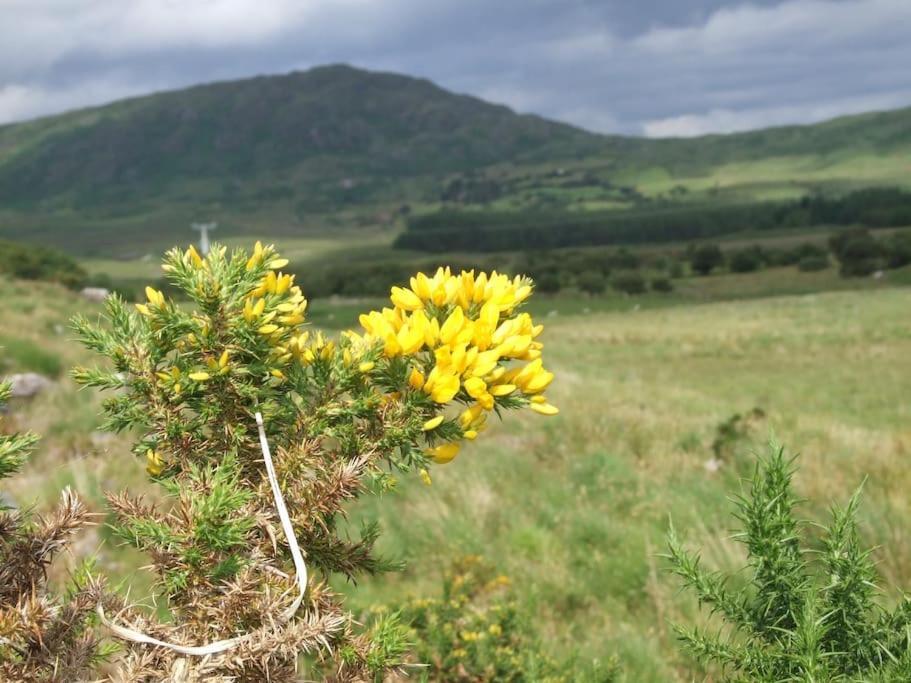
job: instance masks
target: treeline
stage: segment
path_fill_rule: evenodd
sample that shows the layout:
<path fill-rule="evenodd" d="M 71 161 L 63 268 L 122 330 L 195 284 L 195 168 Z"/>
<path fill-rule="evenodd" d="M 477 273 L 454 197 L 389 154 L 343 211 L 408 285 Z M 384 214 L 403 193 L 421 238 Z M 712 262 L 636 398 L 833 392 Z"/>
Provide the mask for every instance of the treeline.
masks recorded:
<path fill-rule="evenodd" d="M 537 213 L 446 210 L 411 218 L 406 229 L 395 241 L 396 248 L 432 252 L 462 251 L 487 252 L 526 249 L 550 249 L 563 247 L 659 243 L 678 241 L 708 240 L 731 234 L 807 228 L 818 225 L 860 225 L 870 227 L 887 227 L 911 224 L 911 193 L 891 188 L 873 188 L 854 192 L 838 197 L 808 196 L 798 201 L 785 203 L 757 202 L 746 204 L 711 205 L 707 204 L 676 204 L 625 211 L 578 213 Z"/>

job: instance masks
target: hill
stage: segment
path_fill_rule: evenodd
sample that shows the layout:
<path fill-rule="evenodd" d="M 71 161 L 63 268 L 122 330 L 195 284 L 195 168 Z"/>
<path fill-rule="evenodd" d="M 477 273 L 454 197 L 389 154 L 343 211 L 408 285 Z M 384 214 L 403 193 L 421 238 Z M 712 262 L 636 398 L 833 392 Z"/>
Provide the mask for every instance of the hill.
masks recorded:
<path fill-rule="evenodd" d="M 405 215 L 435 210 L 441 205 L 509 211 L 614 211 L 640 206 L 643 202 L 746 201 L 792 198 L 820 190 L 840 191 L 868 185 L 907 184 L 911 146 L 911 109 L 846 117 L 811 126 L 792 126 L 738 134 L 662 140 L 600 135 L 447 91 L 426 80 L 335 65 L 277 76 L 266 76 L 165 92 L 0 128 L 0 237 L 49 243 L 81 255 L 140 256 L 186 238 L 188 221 L 200 218 L 219 220 L 219 236 L 322 236 L 347 231 L 362 236 L 397 232 Z"/>
<path fill-rule="evenodd" d="M 123 101 L 115 104 L 0 129 L 0 201 L 10 204 L 64 199 L 86 205 L 159 195 L 187 182 L 197 185 L 201 181 L 266 183 L 313 182 L 351 178 L 354 182 L 387 174 L 399 177 L 464 170 L 509 159 L 518 162 L 550 159 L 583 151 L 597 137 L 578 129 L 530 115 L 518 115 L 505 107 L 445 91 L 426 80 L 385 73 L 373 73 L 345 66 L 329 66 L 290 74 L 210 84 Z M 199 199 L 222 199 L 224 188 L 214 187 L 212 193 L 199 191 Z"/>

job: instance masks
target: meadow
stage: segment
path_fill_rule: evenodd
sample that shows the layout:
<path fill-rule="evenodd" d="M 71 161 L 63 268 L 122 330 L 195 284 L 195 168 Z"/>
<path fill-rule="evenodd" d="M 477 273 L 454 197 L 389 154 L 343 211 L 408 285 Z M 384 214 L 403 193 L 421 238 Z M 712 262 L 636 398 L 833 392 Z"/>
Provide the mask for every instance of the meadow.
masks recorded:
<path fill-rule="evenodd" d="M 800 457 L 797 487 L 807 501 L 800 512 L 811 519 L 824 519 L 829 503 L 846 499 L 866 477 L 861 517 L 866 542 L 875 546 L 879 572 L 894 589 L 911 588 L 911 507 L 905 495 L 911 480 L 901 463 L 911 450 L 911 403 L 906 399 L 911 368 L 911 332 L 907 320 L 911 297 L 903 270 L 890 281 L 848 280 L 843 291 L 818 292 L 838 279 L 833 273 L 798 273 L 793 268 L 683 281 L 670 299 L 539 297 L 534 311 L 545 323 L 546 357 L 557 378 L 548 394 L 562 412 L 555 418 L 526 415 L 490 427 L 489 433 L 448 465 L 434 468 L 430 487 L 416 477 L 400 481 L 396 491 L 366 501 L 353 511 L 351 523 L 379 517 L 383 528 L 380 550 L 407 563 L 404 572 L 374 577 L 344 588 L 358 611 L 367 615 L 379 605 L 395 606 L 408 596 L 435 595 L 448 564 L 466 554 L 479 554 L 510 579 L 523 608 L 541 632 L 546 648 L 558 659 L 576 658 L 580 664 L 617 655 L 629 681 L 719 680 L 679 653 L 670 623 L 707 620 L 661 559 L 670 520 L 710 568 L 735 571 L 744 564 L 744 549 L 731 538 L 730 496 L 753 467 L 753 452 L 762 451 L 771 435 Z M 73 342 L 66 322 L 74 312 L 92 314 L 101 308 L 51 284 L 0 281 L 0 333 L 6 372 L 33 370 L 56 376 L 56 386 L 35 399 L 14 404 L 5 421 L 7 429 L 31 428 L 45 436 L 33 461 L 4 488 L 19 505 L 48 505 L 66 484 L 81 492 L 100 515 L 98 526 L 75 545 L 76 555 L 97 554 L 100 564 L 132 585 L 134 597 L 147 594 L 150 576 L 139 570 L 144 558 L 117 545 L 104 526 L 104 489 L 148 489 L 143 465 L 127 452 L 128 438 L 99 433 L 98 395 L 76 389 L 65 373 L 70 366 L 94 360 Z M 345 326 L 364 302 L 317 302 L 313 305 L 314 324 L 330 328 Z M 721 439 L 719 425 L 743 415 L 733 438 Z"/>

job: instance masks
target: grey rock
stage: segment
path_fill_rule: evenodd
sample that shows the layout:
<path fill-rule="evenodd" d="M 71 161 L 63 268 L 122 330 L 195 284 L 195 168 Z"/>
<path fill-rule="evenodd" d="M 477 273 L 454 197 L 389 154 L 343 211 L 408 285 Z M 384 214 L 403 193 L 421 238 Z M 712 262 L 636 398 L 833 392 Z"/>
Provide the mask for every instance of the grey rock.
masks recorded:
<path fill-rule="evenodd" d="M 11 396 L 15 398 L 27 398 L 32 397 L 44 391 L 53 385 L 53 381 L 46 377 L 36 373 L 28 372 L 26 373 L 18 373 L 10 375 L 7 379 L 10 383 L 11 387 Z"/>
<path fill-rule="evenodd" d="M 84 287 L 80 293 L 86 299 L 95 302 L 104 302 L 110 293 L 108 289 L 100 287 Z"/>

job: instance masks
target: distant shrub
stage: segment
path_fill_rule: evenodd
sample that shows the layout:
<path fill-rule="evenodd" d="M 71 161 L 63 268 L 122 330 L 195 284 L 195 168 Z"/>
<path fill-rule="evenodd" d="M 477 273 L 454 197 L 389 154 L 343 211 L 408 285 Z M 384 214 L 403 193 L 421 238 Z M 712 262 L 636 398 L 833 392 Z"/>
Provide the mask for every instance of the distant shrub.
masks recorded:
<path fill-rule="evenodd" d="M 61 252 L 43 246 L 0 240 L 0 271 L 13 277 L 30 280 L 41 280 L 59 283 L 71 289 L 78 289 L 84 286 L 88 280 L 87 272 L 75 261 Z"/>
<path fill-rule="evenodd" d="M 768 260 L 769 266 L 792 266 L 797 264 L 801 258 L 801 256 L 796 249 L 789 248 L 785 249 L 772 249 L 767 251 Z"/>
<path fill-rule="evenodd" d="M 802 257 L 797 265 L 799 270 L 803 272 L 811 272 L 824 270 L 830 267 L 830 262 L 828 256 L 823 254 L 824 255 L 810 255 Z"/>
<path fill-rule="evenodd" d="M 401 609 L 401 620 L 412 629 L 409 634 L 414 643 L 414 655 L 417 663 L 427 665 L 427 679 L 442 682 L 479 681 L 521 681 L 536 680 L 556 672 L 556 664 L 541 654 L 542 644 L 534 635 L 529 622 L 520 615 L 515 600 L 509 594 L 510 580 L 504 576 L 498 576 L 476 556 L 469 556 L 455 563 L 444 578 L 442 595 L 438 598 L 413 599 Z"/>
<path fill-rule="evenodd" d="M 614 252 L 610 260 L 612 266 L 618 269 L 633 270 L 638 269 L 642 263 L 642 257 L 638 254 L 622 246 L 621 248 Z"/>
<path fill-rule="evenodd" d="M 635 271 L 631 272 L 618 273 L 611 281 L 611 287 L 620 292 L 631 295 L 643 294 L 646 290 L 646 281 L 642 275 Z"/>
<path fill-rule="evenodd" d="M 86 284 L 93 287 L 98 287 L 110 290 L 114 289 L 114 282 L 109 274 L 101 272 L 93 274 L 87 279 Z"/>
<path fill-rule="evenodd" d="M 543 643 L 528 615 L 521 610 L 510 578 L 496 573 L 492 567 L 477 556 L 467 556 L 455 562 L 444 577 L 442 594 L 437 598 L 414 598 L 399 611 L 401 622 L 410 626 L 409 637 L 414 644 L 413 653 L 416 663 L 426 666 L 420 679 L 448 683 L 511 682 L 515 683 L 587 681 L 609 683 L 619 680 L 619 667 L 612 659 L 593 676 L 575 670 L 571 662 L 559 663 L 544 653 Z"/>
<path fill-rule="evenodd" d="M 892 268 L 899 268 L 911 264 L 911 231 L 904 231 L 895 234 L 886 240 L 884 247 L 887 261 L 887 267 Z"/>
<path fill-rule="evenodd" d="M 759 269 L 763 264 L 763 260 L 761 250 L 755 247 L 742 249 L 735 252 L 730 256 L 729 263 L 730 271 L 738 273 L 742 273 L 753 272 Z"/>
<path fill-rule="evenodd" d="M 562 284 L 559 275 L 553 271 L 543 273 L 536 278 L 536 291 L 543 293 L 555 293 L 560 291 Z"/>
<path fill-rule="evenodd" d="M 715 458 L 719 460 L 728 460 L 734 455 L 736 450 L 744 441 L 748 440 L 756 424 L 765 418 L 765 411 L 761 408 L 755 407 L 745 414 L 736 413 L 720 423 L 716 427 L 716 434 L 711 446 Z"/>
<path fill-rule="evenodd" d="M 676 279 L 683 277 L 685 271 L 683 263 L 677 261 L 673 261 L 670 265 L 668 272 L 669 276 Z"/>
<path fill-rule="evenodd" d="M 591 294 L 601 294 L 606 290 L 607 284 L 607 280 L 600 272 L 594 271 L 586 271 L 579 274 L 577 278 L 577 286 L 582 291 Z"/>
<path fill-rule="evenodd" d="M 651 284 L 651 289 L 656 292 L 667 293 L 673 291 L 674 287 L 672 282 L 669 278 L 663 277 L 657 277 L 652 279 Z"/>
<path fill-rule="evenodd" d="M 709 274 L 724 263 L 724 256 L 718 245 L 712 244 L 704 244 L 696 247 L 693 251 L 691 257 L 691 266 L 696 273 L 704 276 Z"/>
<path fill-rule="evenodd" d="M 788 266 L 799 265 L 800 261 L 806 258 L 812 257 L 819 258 L 828 258 L 829 254 L 829 250 L 822 246 L 811 243 L 805 243 L 792 247 L 771 249 L 767 248 L 763 249 L 763 254 L 767 264 L 773 266 Z"/>
<path fill-rule="evenodd" d="M 738 578 L 736 590 L 724 575 L 703 568 L 698 554 L 685 551 L 672 527 L 668 537 L 672 571 L 684 580 L 684 586 L 727 625 L 722 629 L 677 626 L 676 630 L 685 650 L 703 665 L 721 667 L 726 681 L 873 681 L 898 683 L 911 680 L 911 601 L 904 599 L 890 612 L 877 603 L 877 573 L 869 550 L 861 545 L 856 519 L 859 502 L 859 490 L 844 507 L 833 507 L 829 524 L 821 528 L 822 544 L 808 542 L 812 526 L 794 513 L 798 500 L 792 490 L 793 463 L 780 448 L 772 447 L 770 455 L 759 461 L 747 492 L 733 499 L 744 531 L 734 537 L 746 546 L 748 570 L 745 583 Z"/>
<path fill-rule="evenodd" d="M 830 246 L 840 263 L 840 271 L 843 276 L 848 277 L 866 276 L 884 267 L 885 263 L 882 247 L 867 229 L 852 229 L 838 233 L 830 239 Z"/>

